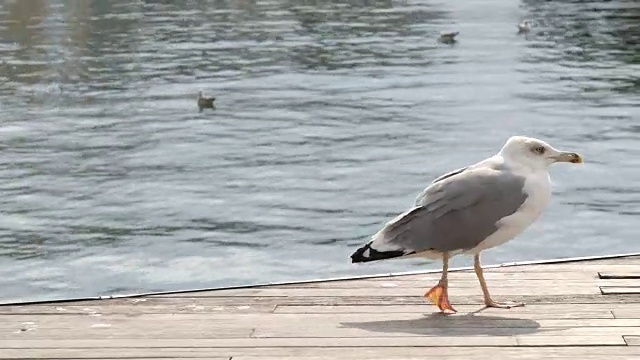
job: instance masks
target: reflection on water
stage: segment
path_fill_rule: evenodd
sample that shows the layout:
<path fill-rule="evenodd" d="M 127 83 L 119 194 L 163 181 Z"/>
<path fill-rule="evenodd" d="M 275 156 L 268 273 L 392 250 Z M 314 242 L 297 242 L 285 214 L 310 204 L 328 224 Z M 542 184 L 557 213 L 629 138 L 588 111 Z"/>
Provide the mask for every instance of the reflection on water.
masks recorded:
<path fill-rule="evenodd" d="M 513 133 L 543 137 L 558 147 L 578 150 L 587 156 L 584 167 L 554 167 L 555 196 L 544 217 L 516 241 L 485 254 L 485 263 L 637 251 L 634 223 L 640 201 L 640 141 L 640 4 L 635 1 L 456 1 L 219 1 L 72 1 L 16 0 L 0 2 L 0 150 L 0 284 L 2 301 L 223 285 L 404 270 L 438 266 L 417 261 L 399 261 L 355 267 L 347 262 L 352 250 L 390 218 L 407 207 L 434 176 L 493 154 Z M 217 97 L 217 110 L 198 113 L 196 97 L 199 90 Z M 437 43 L 439 32 L 459 29 L 458 44 Z M 536 24 L 530 34 L 518 36 L 516 25 L 527 18 Z"/>

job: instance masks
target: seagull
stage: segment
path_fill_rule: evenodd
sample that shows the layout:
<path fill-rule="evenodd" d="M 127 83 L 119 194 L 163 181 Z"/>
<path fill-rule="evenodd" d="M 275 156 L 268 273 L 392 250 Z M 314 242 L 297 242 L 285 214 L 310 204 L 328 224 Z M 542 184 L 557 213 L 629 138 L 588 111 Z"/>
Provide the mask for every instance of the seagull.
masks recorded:
<path fill-rule="evenodd" d="M 205 108 L 214 108 L 214 104 L 213 104 L 216 98 L 214 97 L 209 97 L 203 96 L 203 95 L 202 91 L 199 91 L 197 101 L 198 106 L 200 110 L 201 113 L 204 107 Z"/>
<path fill-rule="evenodd" d="M 439 41 L 445 43 L 454 43 L 456 42 L 455 38 L 459 33 L 459 31 L 456 31 L 452 32 L 441 32 L 439 37 Z"/>
<path fill-rule="evenodd" d="M 578 153 L 558 150 L 542 140 L 523 136 L 511 136 L 497 154 L 477 163 L 442 175 L 434 180 L 417 198 L 414 206 L 390 221 L 365 244 L 356 250 L 351 256 L 352 264 L 395 258 L 423 257 L 435 260 L 440 258 L 443 263 L 441 280 L 423 295 L 447 315 L 456 312 L 449 301 L 447 273 L 450 258 L 459 254 L 473 255 L 475 271 L 483 292 L 484 303 L 487 307 L 508 308 L 525 305 L 511 302 L 500 303 L 493 300 L 487 287 L 480 262 L 480 252 L 506 243 L 522 232 L 538 218 L 548 203 L 551 195 L 551 186 L 548 167 L 557 162 L 582 163 L 584 158 Z"/>
<path fill-rule="evenodd" d="M 531 29 L 531 21 L 528 20 L 524 20 L 522 23 L 518 24 L 518 33 L 528 33 Z"/>

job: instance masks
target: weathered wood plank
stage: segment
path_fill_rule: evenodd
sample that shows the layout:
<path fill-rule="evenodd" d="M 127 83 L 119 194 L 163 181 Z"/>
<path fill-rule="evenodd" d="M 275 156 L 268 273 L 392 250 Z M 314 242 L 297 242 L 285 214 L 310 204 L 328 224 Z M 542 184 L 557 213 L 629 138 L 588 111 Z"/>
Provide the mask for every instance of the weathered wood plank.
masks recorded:
<path fill-rule="evenodd" d="M 458 356 L 446 355 L 442 356 L 438 352 L 438 358 L 449 360 L 457 359 L 460 360 L 483 360 L 487 359 L 486 354 L 477 354 L 470 356 Z M 424 355 L 422 356 L 417 355 L 409 357 L 405 356 L 402 357 L 388 356 L 383 357 L 375 355 L 367 358 L 368 359 L 391 359 L 414 360 L 424 360 Z M 245 356 L 237 356 L 232 358 L 232 360 L 282 360 L 282 357 Z M 535 357 L 515 355 L 510 356 L 500 355 L 499 360 L 539 359 L 539 357 Z M 607 356 L 607 359 L 630 360 L 635 359 L 630 355 L 614 355 L 611 357 Z M 591 360 L 602 360 L 602 356 L 588 355 L 581 356 L 580 359 Z M 308 360 L 330 360 L 334 358 L 310 356 L 303 359 Z M 356 355 L 351 357 L 340 357 L 340 359 L 363 359 Z M 575 358 L 573 357 L 559 357 L 551 355 L 554 359 L 558 359 Z M 534 351 L 532 356 L 538 356 Z M 177 360 L 175 359 L 168 359 L 171 360 Z"/>
<path fill-rule="evenodd" d="M 135 301 L 134 306 L 151 306 L 158 307 L 148 312 L 173 313 L 173 308 L 195 307 L 196 311 L 202 307 L 213 312 L 217 311 L 252 312 L 255 307 L 265 307 L 270 308 L 279 305 L 406 305 L 430 305 L 420 294 L 409 296 L 371 296 L 367 297 L 357 296 L 273 296 L 264 297 L 248 296 L 231 293 L 227 296 L 205 297 L 190 297 L 199 293 L 183 293 L 184 297 L 161 297 L 155 296 L 144 298 L 97 300 L 73 302 L 51 305 L 42 304 L 19 306 L 0 306 L 0 311 L 14 308 L 27 313 L 24 309 L 33 308 L 35 313 L 49 313 L 59 307 L 68 308 L 77 307 L 88 308 L 95 308 L 97 312 L 107 314 L 109 309 L 116 309 L 122 305 L 122 313 L 129 313 L 128 308 Z M 634 295 L 611 295 L 603 296 L 600 292 L 596 294 L 542 295 L 527 295 L 495 296 L 497 300 L 505 299 L 524 302 L 528 304 L 565 303 L 570 304 L 589 304 L 640 303 L 640 299 Z M 471 295 L 462 295 L 451 293 L 450 297 L 454 305 L 482 305 L 482 298 L 481 294 Z M 88 314 L 94 309 L 87 309 Z M 121 311 L 114 310 L 114 314 Z"/>
<path fill-rule="evenodd" d="M 153 299 L 144 299 L 145 301 L 132 303 L 130 299 L 121 299 L 85 302 L 81 305 L 73 304 L 39 305 L 22 305 L 0 306 L 0 315 L 21 315 L 25 314 L 38 315 L 60 315 L 73 314 L 94 316 L 116 314 L 160 314 L 164 313 L 175 314 L 202 314 L 208 316 L 207 314 L 228 313 L 270 313 L 275 310 L 276 304 L 262 305 L 264 304 L 238 305 L 229 304 L 223 305 L 209 301 L 204 303 L 195 299 L 188 298 L 183 300 Z"/>
<path fill-rule="evenodd" d="M 58 355 L 66 352 L 56 349 L 47 350 L 47 352 L 39 351 L 27 351 L 10 349 L 6 350 L 6 354 L 0 354 L 0 359 L 22 360 L 41 359 L 52 360 L 50 359 L 63 360 L 71 359 L 78 360 L 97 360 L 95 359 L 105 360 L 185 360 L 197 358 L 204 358 L 214 360 L 232 360 L 232 356 L 217 356 L 213 357 L 209 355 L 195 356 L 184 357 L 180 355 L 170 356 L 164 356 L 159 353 L 152 356 L 148 356 L 144 354 L 139 357 L 123 356 L 119 354 L 114 354 L 113 349 L 108 356 L 95 356 L 92 354 L 88 354 L 85 350 L 80 356 L 67 356 L 63 357 Z M 175 353 L 179 353 L 179 351 L 174 351 Z"/>
<path fill-rule="evenodd" d="M 3 317 L 0 323 L 0 339 L 76 339 L 125 338 L 129 339 L 142 338 L 195 338 L 206 337 L 229 338 L 249 338 L 254 328 L 248 322 L 240 323 L 233 322 L 228 318 L 224 320 L 213 320 L 195 315 L 180 318 L 178 314 L 174 319 L 168 314 L 163 318 L 150 318 L 143 315 L 135 317 L 117 316 L 94 317 L 78 315 L 49 315 L 43 316 L 21 315 Z"/>
<path fill-rule="evenodd" d="M 629 359 L 640 354 L 640 348 L 629 346 L 572 346 L 570 347 L 430 347 L 319 347 L 215 348 L 91 348 L 90 353 L 91 359 L 112 360 L 116 354 L 121 359 L 151 358 L 156 357 L 165 359 L 178 358 L 190 359 L 194 358 L 217 359 L 262 359 L 386 359 L 424 359 L 425 355 L 437 352 L 439 358 L 449 359 L 484 360 L 488 352 L 496 359 L 538 360 L 542 358 L 565 359 L 569 358 L 594 360 L 607 359 Z M 87 349 L 67 349 L 53 348 L 51 349 L 4 349 L 0 354 L 0 359 L 15 359 L 26 355 L 35 359 L 83 359 L 87 357 Z"/>
<path fill-rule="evenodd" d="M 293 325 L 287 328 L 263 326 L 257 326 L 252 336 L 256 338 L 312 338 L 316 339 L 323 338 L 365 338 L 374 336 L 387 338 L 402 337 L 456 337 L 463 338 L 488 337 L 533 336 L 563 337 L 580 336 L 605 336 L 640 335 L 640 327 L 635 326 L 631 327 L 537 327 L 533 324 L 527 325 L 522 323 L 516 325 L 519 327 L 508 327 L 502 323 L 502 327 L 476 326 L 466 328 L 458 327 L 448 327 L 435 325 L 431 327 L 422 325 L 418 322 L 400 321 L 390 322 L 379 322 L 343 323 L 341 327 L 334 326 L 314 325 L 314 327 Z"/>
<path fill-rule="evenodd" d="M 632 295 L 640 295 L 640 286 L 601 286 L 600 289 L 603 295 L 613 295 L 617 294 Z"/>
<path fill-rule="evenodd" d="M 39 329 L 23 331 L 14 331 L 3 334 L 0 341 L 11 340 L 21 340 L 25 339 L 32 340 L 55 340 L 78 339 L 102 339 L 106 338 L 117 339 L 187 339 L 210 338 L 224 339 L 229 338 L 249 338 L 252 333 L 252 329 L 208 329 L 199 331 L 196 329 L 190 330 L 185 326 L 172 330 L 162 329 L 159 324 L 156 329 L 136 329 L 128 330 L 120 329 L 117 331 L 107 328 L 91 329 L 65 329 L 61 328 L 53 329 Z"/>
<path fill-rule="evenodd" d="M 592 273 L 597 276 L 597 272 L 626 272 L 637 271 L 638 262 L 634 262 L 623 264 L 611 264 L 605 263 L 601 264 L 585 262 L 575 262 L 571 263 L 549 264 L 499 267 L 486 269 L 484 273 L 493 272 L 521 272 L 525 271 L 558 272 L 581 272 Z"/>
<path fill-rule="evenodd" d="M 261 288 L 213 291 L 184 294 L 154 295 L 153 297 L 167 297 L 171 298 L 190 297 L 211 297 L 244 296 L 270 297 L 293 296 L 315 297 L 324 296 L 334 296 L 338 297 L 345 296 L 355 297 L 388 296 L 414 296 L 424 294 L 429 288 L 398 287 L 394 288 L 360 288 L 338 289 L 292 288 L 275 288 Z M 534 288 L 522 285 L 516 286 L 490 287 L 492 294 L 497 296 L 508 295 L 579 295 L 600 294 L 599 286 L 565 286 L 561 284 L 546 284 L 549 286 Z M 465 288 L 460 288 L 451 283 L 449 291 L 451 296 L 458 295 L 474 295 L 481 294 L 481 287 Z"/>
<path fill-rule="evenodd" d="M 620 334 L 603 334 L 585 335 L 581 334 L 576 336 L 570 335 L 556 335 L 548 334 L 550 335 L 530 336 L 516 336 L 518 346 L 583 346 L 587 344 L 594 346 L 624 346 L 626 344 L 623 338 Z"/>
<path fill-rule="evenodd" d="M 547 272 L 531 269 L 527 271 L 499 272 L 488 269 L 484 273 L 486 281 L 492 281 L 510 279 L 517 280 L 579 280 L 598 279 L 597 272 L 574 271 L 570 272 Z M 363 279 L 345 280 L 333 280 L 330 282 L 359 281 L 408 281 L 431 282 L 439 280 L 440 276 L 439 272 L 436 273 L 384 276 Z M 448 277 L 451 281 L 457 281 L 467 279 L 477 281 L 476 274 L 472 271 L 457 271 L 455 272 L 449 272 Z"/>
<path fill-rule="evenodd" d="M 523 318 L 548 319 L 613 318 L 612 311 L 626 306 L 621 304 L 584 304 L 572 307 L 567 304 L 535 304 L 522 307 L 513 308 L 508 310 L 493 308 L 481 309 L 481 315 L 498 315 Z M 430 305 L 349 305 L 327 306 L 281 305 L 275 309 L 274 313 L 279 314 L 338 314 L 343 313 L 356 314 L 385 313 L 389 314 L 398 313 L 405 313 L 418 314 L 426 312 L 430 313 L 434 311 Z M 455 307 L 459 315 L 463 315 L 478 311 L 480 308 L 476 305 L 460 305 Z M 638 306 L 639 311 L 640 315 L 640 306 Z"/>
<path fill-rule="evenodd" d="M 640 272 L 636 271 L 632 271 L 632 272 L 621 273 L 605 272 L 599 272 L 598 275 L 600 279 L 640 279 Z"/>
<path fill-rule="evenodd" d="M 110 338 L 114 339 L 157 338 L 173 338 L 194 339 L 215 337 L 223 338 L 270 337 L 366 337 L 381 333 L 388 337 L 433 335 L 442 336 L 464 336 L 487 335 L 503 336 L 542 331 L 554 331 L 568 329 L 583 329 L 588 335 L 596 332 L 604 334 L 617 333 L 615 329 L 629 331 L 629 327 L 640 326 L 640 319 L 573 319 L 537 320 L 488 316 L 417 316 L 413 314 L 401 313 L 393 314 L 381 313 L 366 317 L 365 322 L 360 314 L 312 314 L 234 315 L 220 316 L 212 319 L 200 318 L 196 315 L 179 315 L 173 316 L 145 315 L 129 319 L 117 318 L 106 318 L 96 322 L 74 316 L 50 316 L 44 321 L 41 316 L 35 322 L 22 322 L 29 317 L 9 323 L 3 323 L 0 329 L 0 339 L 91 339 Z"/>
<path fill-rule="evenodd" d="M 640 319 L 640 309 L 638 306 L 628 307 L 628 308 L 623 306 L 623 307 L 616 309 L 611 310 L 614 317 L 614 318 L 619 319 Z M 636 305 L 638 304 L 634 304 L 632 305 Z"/>
<path fill-rule="evenodd" d="M 132 356 L 127 352 L 121 353 L 119 348 L 117 351 L 111 350 L 107 352 L 102 349 L 92 350 L 88 354 L 86 350 L 74 349 L 48 349 L 44 350 L 40 349 L 30 350 L 5 349 L 0 355 L 0 359 L 22 360 L 39 359 L 45 359 L 49 360 L 53 359 L 96 360 L 94 359 L 107 360 L 185 360 L 197 358 L 216 360 L 230 360 L 233 356 L 214 356 L 205 352 L 191 353 L 187 353 L 183 350 L 170 349 L 167 351 L 157 351 L 149 352 L 144 349 L 135 351 L 138 355 Z"/>
<path fill-rule="evenodd" d="M 638 284 L 638 280 L 630 279 L 606 279 L 591 278 L 587 279 L 562 281 L 560 280 L 533 280 L 507 279 L 487 281 L 488 285 L 493 292 L 499 292 L 503 288 L 522 288 L 525 284 L 527 288 L 538 289 L 560 284 L 564 287 L 572 289 L 579 288 L 585 288 L 603 286 L 633 286 Z M 385 281 L 373 280 L 345 281 L 337 281 L 310 283 L 292 284 L 269 287 L 264 289 L 358 289 L 412 288 L 425 290 L 438 283 L 438 279 L 431 279 L 428 281 L 397 281 L 389 280 Z M 481 289 L 478 280 L 474 278 L 467 279 L 449 280 L 449 285 L 452 291 L 455 289 L 462 289 L 466 292 L 470 289 Z"/>
<path fill-rule="evenodd" d="M 624 339 L 626 344 L 629 346 L 636 346 L 640 347 L 640 336 L 628 335 L 623 336 Z"/>
<path fill-rule="evenodd" d="M 307 359 L 312 356 L 324 357 L 328 359 L 353 358 L 361 359 L 418 357 L 425 360 L 425 354 L 437 353 L 439 357 L 458 357 L 462 359 L 487 359 L 487 353 L 493 358 L 501 360 L 505 358 L 530 359 L 538 360 L 542 358 L 576 358 L 581 359 L 585 356 L 591 355 L 596 356 L 600 359 L 607 358 L 606 356 L 626 356 L 639 354 L 640 350 L 624 346 L 583 346 L 559 347 L 476 347 L 378 347 L 371 348 L 367 347 L 315 347 L 251 348 L 244 348 L 218 349 L 232 353 L 234 358 L 242 356 L 294 356 L 301 359 Z"/>
<path fill-rule="evenodd" d="M 450 298 L 461 313 L 447 317 L 433 314 L 437 309 L 422 298 L 423 292 L 439 279 L 439 273 L 421 274 L 342 281 L 321 282 L 162 295 L 133 299 L 0 307 L 0 358 L 129 358 L 229 358 L 250 360 L 264 357 L 317 359 L 330 358 L 383 358 L 423 358 L 426 351 L 447 359 L 481 359 L 488 353 L 506 359 L 561 357 L 576 359 L 604 358 L 611 359 L 640 357 L 640 349 L 640 341 L 640 286 L 633 275 L 640 265 L 640 257 L 619 260 L 505 267 L 484 270 L 495 300 L 525 301 L 529 306 L 510 310 L 483 309 L 480 288 L 472 271 L 450 273 Z"/>
<path fill-rule="evenodd" d="M 207 347 L 241 348 L 252 347 L 323 347 L 327 346 L 336 347 L 401 347 L 418 346 L 441 347 L 514 346 L 529 346 L 528 343 L 536 343 L 536 346 L 578 346 L 588 344 L 595 346 L 625 345 L 624 340 L 620 334 L 608 333 L 584 333 L 570 332 L 562 335 L 558 333 L 544 335 L 490 336 L 441 336 L 369 337 L 282 338 L 214 339 L 116 339 L 78 339 L 67 345 L 70 340 L 3 340 L 2 350 L 7 349 L 68 348 L 157 348 L 178 347 L 182 348 Z"/>
<path fill-rule="evenodd" d="M 537 353 L 537 348 L 530 348 L 525 352 L 524 350 L 521 354 L 507 355 L 499 353 L 497 359 L 504 360 L 539 359 L 543 357 Z M 437 357 L 448 360 L 458 359 L 461 360 L 487 360 L 487 353 L 481 354 L 463 355 L 465 356 L 443 354 L 439 351 Z M 393 353 L 389 354 L 376 354 L 371 356 L 367 356 L 366 359 L 391 359 L 414 360 L 424 360 L 426 355 L 400 356 L 394 356 Z M 356 354 L 355 354 L 350 356 L 342 356 L 334 358 L 313 356 L 306 356 L 304 360 L 321 360 L 344 359 L 348 360 L 353 359 L 364 359 Z M 232 360 L 282 360 L 282 357 L 242 356 L 234 356 Z M 630 360 L 634 359 L 631 354 L 606 356 L 606 359 Z M 580 359 L 599 360 L 603 360 L 603 355 L 595 355 L 586 354 L 580 355 Z M 553 354 L 548 356 L 554 359 L 565 359 L 569 358 L 576 359 L 571 355 L 561 355 Z M 492 349 L 490 351 L 493 358 L 494 353 Z M 390 349 L 395 350 L 395 348 Z"/>
<path fill-rule="evenodd" d="M 200 306 L 224 307 L 231 306 L 238 307 L 260 305 L 372 305 L 421 305 L 432 306 L 421 296 L 373 296 L 365 297 L 359 296 L 355 297 L 349 296 L 276 296 L 262 297 L 233 295 L 214 297 L 189 297 L 186 293 L 184 297 L 147 297 L 147 304 L 165 304 L 169 308 L 174 304 L 196 304 Z M 584 295 L 530 295 L 496 296 L 496 300 L 508 300 L 524 302 L 530 304 L 565 303 L 569 304 L 626 303 L 640 303 L 640 299 L 634 295 L 611 295 L 603 296 L 600 292 L 596 294 Z M 464 295 L 450 294 L 450 299 L 454 305 L 476 305 L 480 306 L 483 302 L 481 295 Z M 124 299 L 115 299 L 113 300 L 91 301 L 87 303 L 95 304 L 108 303 L 121 301 Z"/>
<path fill-rule="evenodd" d="M 240 348 L 253 347 L 323 347 L 327 346 L 336 347 L 388 347 L 421 346 L 443 347 L 454 346 L 516 346 L 516 340 L 513 336 L 475 337 L 431 337 L 409 336 L 407 337 L 378 337 L 356 338 L 268 338 L 226 339 L 217 338 L 201 339 L 119 339 L 115 341 L 111 339 L 76 339 L 72 340 L 66 339 L 55 340 L 47 339 L 28 339 L 22 340 L 8 339 L 1 342 L 0 349 L 69 348 L 160 348 L 179 347 L 183 348 L 206 347 Z"/>
<path fill-rule="evenodd" d="M 627 327 L 640 326 L 640 320 L 632 318 L 617 319 L 613 318 L 558 318 L 530 320 L 522 318 L 515 312 L 505 309 L 495 309 L 504 311 L 491 314 L 480 313 L 472 315 L 457 314 L 448 316 L 437 314 L 424 315 L 420 313 L 389 313 L 381 311 L 376 313 L 360 314 L 355 313 L 295 314 L 280 313 L 276 314 L 220 314 L 214 317 L 207 317 L 196 314 L 142 314 L 134 317 L 114 315 L 96 318 L 79 315 L 54 315 L 33 317 L 29 315 L 14 316 L 0 322 L 0 330 L 17 330 L 21 328 L 31 328 L 27 333 L 51 330 L 76 328 L 81 331 L 88 329 L 98 329 L 101 334 L 115 332 L 119 334 L 146 329 L 153 331 L 158 327 L 169 327 L 177 333 L 189 333 L 193 329 L 196 333 L 206 331 L 214 332 L 228 330 L 248 330 L 254 327 L 262 327 L 290 329 L 300 327 L 317 328 L 325 326 L 334 327 L 350 323 L 384 327 L 391 326 L 396 327 L 402 325 L 412 328 L 462 328 L 489 327 L 493 328 L 540 327 Z M 6 335 L 0 333 L 0 338 Z"/>

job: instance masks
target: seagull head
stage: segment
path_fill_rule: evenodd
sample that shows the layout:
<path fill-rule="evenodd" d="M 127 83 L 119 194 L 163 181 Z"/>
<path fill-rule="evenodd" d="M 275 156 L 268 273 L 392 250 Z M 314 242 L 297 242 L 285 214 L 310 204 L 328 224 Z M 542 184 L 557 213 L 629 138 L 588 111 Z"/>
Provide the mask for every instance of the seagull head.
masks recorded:
<path fill-rule="evenodd" d="M 522 136 L 514 136 L 509 138 L 500 151 L 499 155 L 510 165 L 523 166 L 534 170 L 546 170 L 551 164 L 559 162 L 578 163 L 582 163 L 583 159 L 581 155 L 575 152 L 563 151 L 557 149 L 544 141 L 538 139 Z"/>

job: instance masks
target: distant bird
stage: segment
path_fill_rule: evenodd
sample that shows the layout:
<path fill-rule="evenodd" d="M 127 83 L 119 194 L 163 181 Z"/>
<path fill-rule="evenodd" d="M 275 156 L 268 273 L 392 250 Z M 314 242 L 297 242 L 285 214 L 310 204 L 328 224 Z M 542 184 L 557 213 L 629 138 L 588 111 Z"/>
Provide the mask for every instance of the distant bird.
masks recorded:
<path fill-rule="evenodd" d="M 391 220 L 366 243 L 351 255 L 352 262 L 357 263 L 396 258 L 424 257 L 443 260 L 441 280 L 423 295 L 445 313 L 457 312 L 449 303 L 447 273 L 450 258 L 458 254 L 469 254 L 474 256 L 474 269 L 484 296 L 484 304 L 488 307 L 507 308 L 524 305 L 519 303 L 499 303 L 492 299 L 485 281 L 480 261 L 480 252 L 506 243 L 522 232 L 538 218 L 550 200 L 551 186 L 548 167 L 558 162 L 583 163 L 582 157 L 577 153 L 558 150 L 542 140 L 520 136 L 510 137 L 497 154 L 473 165 L 450 172 L 435 179 L 418 197 L 413 207 Z"/>
<path fill-rule="evenodd" d="M 452 44 L 450 43 L 455 43 L 456 41 L 455 37 L 459 34 L 459 31 L 455 31 L 453 32 L 444 32 L 440 33 L 439 40 L 440 42 L 445 43 Z"/>
<path fill-rule="evenodd" d="M 215 97 L 211 97 L 203 96 L 202 91 L 199 91 L 197 101 L 198 106 L 200 110 L 200 112 L 202 112 L 204 108 L 214 108 L 214 102 L 216 98 Z"/>
<path fill-rule="evenodd" d="M 528 33 L 531 29 L 532 26 L 531 21 L 527 20 L 524 20 L 522 23 L 518 24 L 518 32 L 519 34 L 524 33 Z"/>

